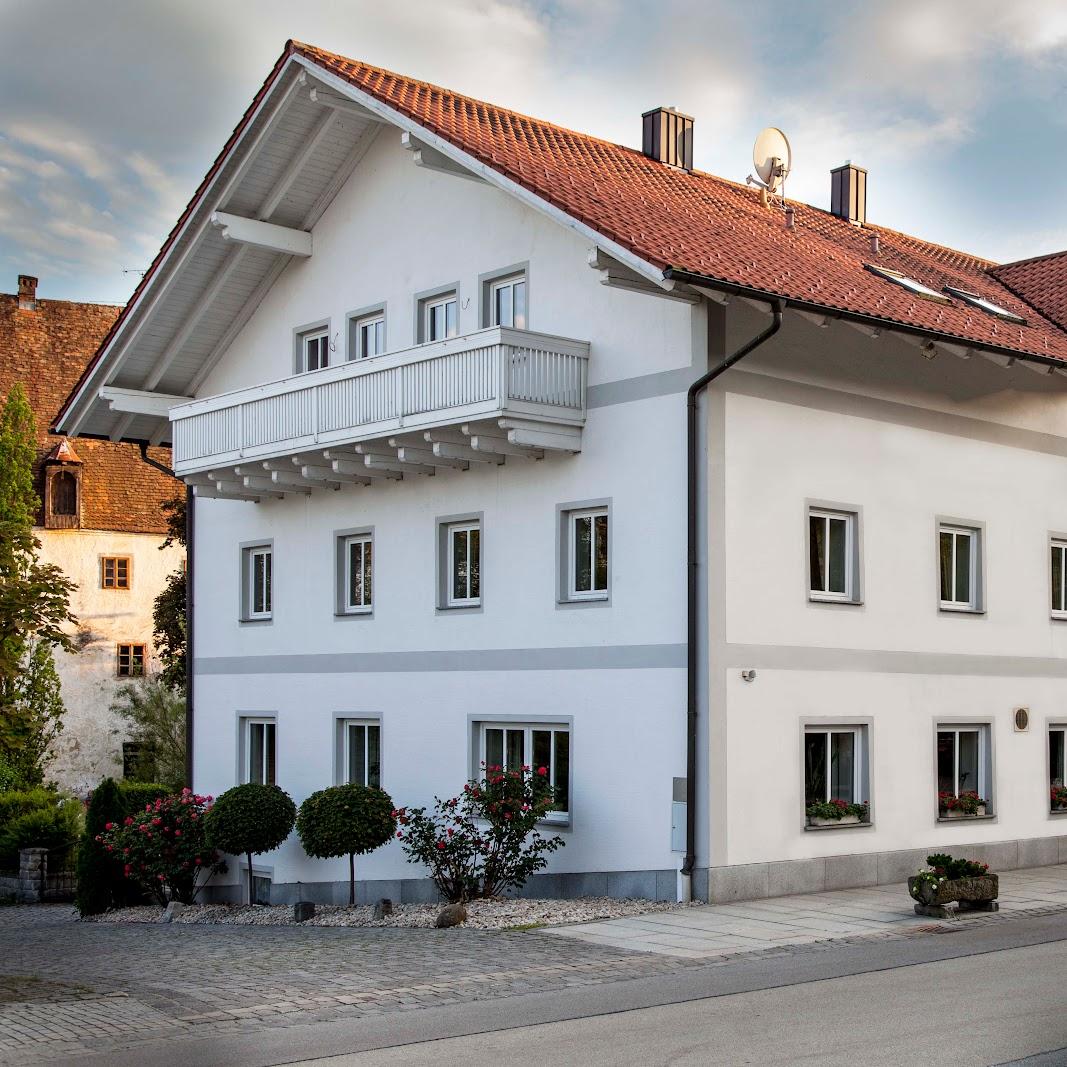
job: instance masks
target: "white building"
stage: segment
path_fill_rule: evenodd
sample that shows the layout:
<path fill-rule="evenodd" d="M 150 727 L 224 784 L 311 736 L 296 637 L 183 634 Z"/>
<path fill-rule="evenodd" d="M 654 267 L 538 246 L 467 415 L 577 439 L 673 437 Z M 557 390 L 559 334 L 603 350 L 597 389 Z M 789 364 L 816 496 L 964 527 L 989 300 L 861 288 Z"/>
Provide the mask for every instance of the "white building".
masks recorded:
<path fill-rule="evenodd" d="M 103 777 L 132 773 L 137 747 L 131 740 L 128 723 L 109 709 L 120 688 L 135 676 L 159 666 L 152 646 L 154 601 L 168 578 L 181 564 L 183 552 L 177 545 L 160 551 L 167 525 L 160 505 L 182 493 L 181 485 L 145 462 L 134 445 L 82 439 L 74 445 L 49 431 L 60 406 L 120 312 L 113 306 L 36 298 L 37 278 L 21 274 L 18 294 L 0 295 L 0 401 L 16 382 L 23 384 L 36 419 L 38 431 L 35 485 L 43 503 L 35 529 L 42 562 L 56 565 L 77 585 L 69 604 L 79 623 L 73 635 L 77 653 L 56 652 L 55 658 L 66 714 L 46 776 L 62 788 L 84 797 Z M 170 462 L 169 449 L 152 449 L 148 459 L 165 467 Z"/>
<path fill-rule="evenodd" d="M 1009 290 L 990 263 L 867 224 L 848 195 L 836 215 L 798 204 L 789 216 L 747 188 L 691 170 L 692 124 L 672 111 L 646 115 L 644 153 L 594 139 L 291 42 L 60 417 L 64 432 L 173 443 L 175 471 L 195 488 L 195 788 L 216 794 L 243 780 L 275 780 L 297 800 L 338 780 L 378 781 L 402 805 L 457 793 L 482 759 L 550 763 L 562 808 L 553 820 L 568 842 L 528 891 L 726 899 L 899 880 L 935 848 L 986 858 L 1000 869 L 1067 857 L 1062 815 L 1050 809 L 1050 783 L 1062 781 L 1067 704 L 1063 539 L 1067 530 L 1067 322 L 1039 312 L 1048 286 L 1021 264 Z M 345 864 L 308 860 L 295 837 L 258 863 L 277 900 L 336 894 Z M 363 895 L 418 899 L 430 886 L 394 843 L 360 863 Z M 709 370 L 715 379 L 696 396 L 694 609 L 687 611 L 687 389 Z M 860 820 L 809 826 L 807 804 L 836 798 L 859 806 Z M 955 819 L 938 795 L 980 792 L 985 812 Z M 834 180 L 856 193 L 864 172 L 847 167 Z M 724 361 L 760 340 L 740 364 L 719 374 Z"/>

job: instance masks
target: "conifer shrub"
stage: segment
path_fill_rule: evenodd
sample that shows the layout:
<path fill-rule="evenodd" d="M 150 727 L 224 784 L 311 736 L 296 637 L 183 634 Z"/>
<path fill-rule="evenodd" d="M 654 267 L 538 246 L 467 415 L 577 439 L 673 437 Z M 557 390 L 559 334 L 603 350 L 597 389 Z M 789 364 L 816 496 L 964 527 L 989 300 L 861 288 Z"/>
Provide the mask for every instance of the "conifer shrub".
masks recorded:
<path fill-rule="evenodd" d="M 121 822 L 128 813 L 120 786 L 111 778 L 106 778 L 92 791 L 85 817 L 85 830 L 79 843 L 76 866 L 77 888 L 76 905 L 82 916 L 98 914 L 126 902 L 129 892 L 129 884 L 123 875 L 122 866 L 108 854 L 97 839 L 105 830 L 106 825 Z"/>

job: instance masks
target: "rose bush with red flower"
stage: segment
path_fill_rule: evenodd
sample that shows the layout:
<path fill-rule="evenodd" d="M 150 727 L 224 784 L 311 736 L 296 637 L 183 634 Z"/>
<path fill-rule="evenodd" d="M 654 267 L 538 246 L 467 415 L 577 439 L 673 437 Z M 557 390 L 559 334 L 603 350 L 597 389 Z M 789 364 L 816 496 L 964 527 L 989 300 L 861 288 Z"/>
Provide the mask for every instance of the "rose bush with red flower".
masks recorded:
<path fill-rule="evenodd" d="M 452 903 L 495 896 L 508 889 L 519 889 L 533 873 L 547 866 L 547 855 L 564 845 L 562 836 L 545 837 L 537 826 L 552 809 L 553 793 L 546 767 L 507 770 L 500 766 L 483 764 L 483 777 L 466 785 L 459 796 L 447 799 L 435 797 L 432 813 L 423 808 L 400 808 L 394 813 L 399 827 L 396 834 L 410 860 L 427 865 L 432 879 L 444 898 Z"/>
<path fill-rule="evenodd" d="M 206 844 L 204 818 L 212 805 L 212 797 L 195 794 L 187 788 L 180 793 L 160 798 L 146 805 L 144 810 L 127 817 L 120 823 L 108 822 L 96 840 L 109 855 L 121 864 L 125 876 L 141 885 L 161 905 L 172 899 L 191 905 L 211 873 L 223 869 L 218 853 Z"/>

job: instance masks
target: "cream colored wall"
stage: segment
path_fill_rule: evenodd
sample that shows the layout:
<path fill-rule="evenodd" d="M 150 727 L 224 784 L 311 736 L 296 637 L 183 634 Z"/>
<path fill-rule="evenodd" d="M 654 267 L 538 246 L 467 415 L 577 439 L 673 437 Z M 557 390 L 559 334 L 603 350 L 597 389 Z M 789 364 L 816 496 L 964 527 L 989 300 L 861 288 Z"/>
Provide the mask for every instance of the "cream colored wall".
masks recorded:
<path fill-rule="evenodd" d="M 118 643 L 144 643 L 147 647 L 150 668 L 159 668 L 152 649 L 152 613 L 154 601 L 169 574 L 179 567 L 185 551 L 176 546 L 160 551 L 163 538 L 154 534 L 131 534 L 105 531 L 36 529 L 41 545 L 40 560 L 59 566 L 78 586 L 71 599 L 71 609 L 79 624 L 73 634 L 80 651 L 75 654 L 57 652 L 56 660 L 66 712 L 63 731 L 55 747 L 56 757 L 48 769 L 48 777 L 63 788 L 82 796 L 106 775 L 122 775 L 122 742 L 129 736 L 122 719 L 108 709 L 120 686 L 127 680 L 116 676 Z M 127 556 L 131 558 L 131 589 L 124 590 L 101 589 L 100 560 L 102 556 Z"/>

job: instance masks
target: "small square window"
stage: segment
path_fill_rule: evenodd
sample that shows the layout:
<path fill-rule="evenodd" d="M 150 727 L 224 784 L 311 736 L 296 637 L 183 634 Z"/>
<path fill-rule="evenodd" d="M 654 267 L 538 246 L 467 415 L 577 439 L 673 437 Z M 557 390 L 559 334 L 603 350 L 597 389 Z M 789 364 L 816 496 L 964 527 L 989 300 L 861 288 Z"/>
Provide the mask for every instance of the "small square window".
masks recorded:
<path fill-rule="evenodd" d="M 954 818 L 988 814 L 990 806 L 990 729 L 988 724 L 959 725 L 951 724 L 940 724 L 937 729 L 936 756 L 938 804 L 941 818 Z"/>
<path fill-rule="evenodd" d="M 385 329 L 386 323 L 384 309 L 349 318 L 349 359 L 360 360 L 377 356 L 385 353 Z"/>
<path fill-rule="evenodd" d="M 489 283 L 489 325 L 525 329 L 527 325 L 526 279 L 524 273 L 495 280 Z"/>
<path fill-rule="evenodd" d="M 117 649 L 117 674 L 121 677 L 133 677 L 142 676 L 145 671 L 145 644 L 118 644 Z"/>
<path fill-rule="evenodd" d="M 947 611 L 979 611 L 981 607 L 980 596 L 980 532 L 977 528 L 940 524 L 938 533 L 939 563 L 940 607 Z"/>
<path fill-rule="evenodd" d="M 1051 607 L 1052 615 L 1057 618 L 1067 618 L 1067 540 L 1053 539 L 1050 546 L 1051 564 L 1050 572 L 1051 586 Z"/>
<path fill-rule="evenodd" d="M 442 556 L 440 569 L 443 579 L 439 606 L 447 608 L 479 607 L 481 603 L 480 571 L 481 567 L 481 521 L 464 521 L 442 524 L 443 541 L 441 552 Z"/>
<path fill-rule="evenodd" d="M 242 548 L 242 621 L 265 621 L 272 618 L 272 548 L 269 544 Z"/>
<path fill-rule="evenodd" d="M 276 784 L 276 724 L 274 718 L 246 718 L 242 720 L 243 734 L 243 779 L 244 783 L 269 784 Z"/>
<path fill-rule="evenodd" d="M 341 584 L 338 600 L 339 614 L 365 614 L 371 612 L 373 605 L 373 538 L 371 533 L 367 532 L 339 537 L 339 577 Z"/>
<path fill-rule="evenodd" d="M 808 512 L 809 586 L 809 599 L 821 601 L 854 603 L 859 601 L 859 586 L 858 519 L 856 513 L 811 507 Z"/>
<path fill-rule="evenodd" d="M 119 589 L 126 590 L 130 588 L 130 580 L 131 562 L 129 557 L 101 557 L 101 588 L 108 589 Z"/>
<path fill-rule="evenodd" d="M 331 347 L 328 328 L 321 328 L 298 334 L 297 373 L 314 371 L 328 367 L 330 363 L 330 351 Z"/>
<path fill-rule="evenodd" d="M 419 342 L 432 342 L 455 336 L 458 332 L 458 299 L 456 290 L 451 290 L 421 300 L 419 306 Z"/>
<path fill-rule="evenodd" d="M 547 816 L 548 821 L 568 821 L 570 813 L 570 728 L 563 724 L 491 722 L 480 724 L 478 735 L 479 744 L 478 761 L 487 767 L 498 766 L 508 770 L 520 770 L 525 766 L 536 774 L 543 766 L 553 789 L 553 805 Z"/>
<path fill-rule="evenodd" d="M 610 581 L 610 554 L 609 550 L 610 522 L 608 506 L 598 506 L 564 511 L 564 550 L 561 554 L 564 571 L 561 584 L 562 598 L 566 601 L 601 601 L 609 599 Z"/>
<path fill-rule="evenodd" d="M 381 788 L 381 724 L 377 720 L 345 719 L 340 724 L 342 782 L 376 788 Z"/>
<path fill-rule="evenodd" d="M 868 778 L 869 755 L 867 741 L 867 727 L 843 724 L 823 726 L 806 725 L 804 732 L 804 801 L 806 810 L 812 805 L 839 804 L 862 807 L 869 803 Z M 848 822 L 865 822 L 869 820 L 868 812 L 852 811 Z"/>

